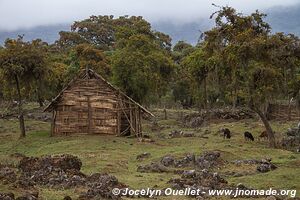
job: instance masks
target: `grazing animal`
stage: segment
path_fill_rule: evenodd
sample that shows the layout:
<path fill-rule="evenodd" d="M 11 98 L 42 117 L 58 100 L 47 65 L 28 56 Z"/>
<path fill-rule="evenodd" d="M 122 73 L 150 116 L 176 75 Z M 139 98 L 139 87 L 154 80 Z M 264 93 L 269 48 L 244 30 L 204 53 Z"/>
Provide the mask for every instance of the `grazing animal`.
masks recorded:
<path fill-rule="evenodd" d="M 225 140 L 225 138 L 230 139 L 231 137 L 231 133 L 229 129 L 227 128 L 223 129 L 221 129 L 221 132 L 223 132 L 223 136 Z"/>
<path fill-rule="evenodd" d="M 259 136 L 259 140 L 262 139 L 268 139 L 268 134 L 266 130 L 262 132 Z"/>
<path fill-rule="evenodd" d="M 250 132 L 246 131 L 245 133 L 244 131 L 244 137 L 247 142 L 249 140 L 254 141 L 254 137 L 253 136 Z"/>

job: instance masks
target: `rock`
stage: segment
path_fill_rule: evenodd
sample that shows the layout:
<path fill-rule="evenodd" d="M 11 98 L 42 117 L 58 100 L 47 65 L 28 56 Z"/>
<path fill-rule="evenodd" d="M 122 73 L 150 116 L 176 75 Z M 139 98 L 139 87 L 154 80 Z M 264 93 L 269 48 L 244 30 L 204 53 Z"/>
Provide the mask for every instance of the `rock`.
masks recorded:
<path fill-rule="evenodd" d="M 112 194 L 112 190 L 113 188 L 117 188 L 121 189 L 126 187 L 124 184 L 120 183 L 116 177 L 105 173 L 103 174 L 99 173 L 95 173 L 88 177 L 87 178 L 87 185 L 89 189 L 85 192 L 81 193 L 80 197 L 78 198 L 82 200 L 99 199 L 121 199 L 121 197 L 116 195 Z"/>
<path fill-rule="evenodd" d="M 141 142 L 147 143 L 151 143 L 155 142 L 153 139 L 149 138 L 138 138 L 138 141 Z M 131 145 L 133 145 L 132 143 Z"/>
<path fill-rule="evenodd" d="M 69 188 L 84 185 L 86 181 L 85 180 L 85 175 L 79 171 L 82 164 L 80 160 L 76 156 L 68 155 L 60 155 L 58 156 L 45 156 L 40 158 L 34 157 L 25 157 L 20 160 L 18 167 L 21 171 L 21 175 L 19 179 L 16 183 L 16 187 L 26 188 L 30 188 L 36 185 L 43 185 L 51 187 Z"/>
<path fill-rule="evenodd" d="M 171 184 L 172 188 L 178 189 L 182 189 L 189 188 L 199 189 L 202 191 L 206 191 L 210 189 L 221 189 L 227 186 L 228 182 L 217 174 L 218 173 L 212 173 L 207 170 L 204 170 L 200 171 L 191 171 L 184 174 L 184 172 L 181 177 L 181 178 L 170 179 L 168 183 Z"/>
<path fill-rule="evenodd" d="M 285 136 L 281 141 L 281 146 L 287 149 L 291 149 L 296 147 L 300 147 L 300 136 Z"/>
<path fill-rule="evenodd" d="M 269 196 L 265 199 L 268 200 L 277 200 L 276 197 L 272 196 Z"/>
<path fill-rule="evenodd" d="M 194 170 L 184 170 L 182 174 L 182 177 L 185 178 L 192 178 L 196 176 L 196 171 Z"/>
<path fill-rule="evenodd" d="M 138 155 L 137 155 L 136 159 L 139 161 L 141 161 L 150 157 L 152 155 L 150 153 L 146 152 L 143 153 Z"/>
<path fill-rule="evenodd" d="M 184 115 L 183 121 L 184 125 L 188 127 L 196 128 L 197 127 L 201 127 L 204 122 L 204 121 L 217 119 L 232 120 L 230 119 L 237 120 L 247 119 L 254 118 L 255 114 L 251 111 L 246 109 L 232 109 L 228 108 L 226 109 L 212 109 L 201 111 L 203 112 L 189 114 L 185 116 Z"/>
<path fill-rule="evenodd" d="M 174 166 L 175 160 L 175 158 L 173 156 L 167 155 L 163 157 L 160 162 L 165 166 L 167 167 L 172 166 Z"/>
<path fill-rule="evenodd" d="M 197 168 L 202 169 L 207 169 L 212 168 L 216 166 L 221 164 L 223 162 L 219 159 L 220 157 L 220 153 L 216 151 L 212 151 L 210 152 L 206 152 L 201 155 L 201 156 L 196 158 L 195 160 L 195 164 Z"/>
<path fill-rule="evenodd" d="M 287 136 L 300 136 L 300 129 L 298 128 L 288 128 L 288 129 L 286 133 Z"/>
<path fill-rule="evenodd" d="M 26 196 L 21 196 L 16 198 L 16 200 L 37 200 L 38 198 L 32 195 L 24 195 Z"/>
<path fill-rule="evenodd" d="M 300 128 L 298 127 L 294 128 L 288 128 L 287 132 L 285 134 L 286 136 L 282 138 L 281 142 L 281 146 L 287 149 L 292 150 L 297 152 L 300 151 Z"/>
<path fill-rule="evenodd" d="M 184 158 L 180 159 L 174 161 L 174 166 L 178 168 L 179 166 L 179 168 L 181 167 L 185 167 L 189 166 L 194 165 L 195 161 L 195 155 L 193 154 L 187 154 Z"/>
<path fill-rule="evenodd" d="M 273 164 L 270 162 L 266 160 L 262 160 L 261 164 L 257 166 L 257 171 L 263 173 L 268 172 L 272 170 L 275 170 L 277 167 Z"/>
<path fill-rule="evenodd" d="M 245 190 L 248 189 L 246 186 L 241 183 L 238 183 L 237 186 L 237 188 L 241 190 Z"/>
<path fill-rule="evenodd" d="M 153 163 L 146 165 L 142 166 L 138 166 L 137 170 L 138 172 L 147 173 L 152 172 L 161 173 L 170 171 L 167 169 L 169 168 L 167 168 L 163 165 L 159 163 Z"/>
<path fill-rule="evenodd" d="M 173 131 L 172 130 L 170 134 L 169 132 L 169 137 L 173 138 L 186 137 L 195 137 L 195 134 L 193 133 L 187 133 L 182 131 L 174 130 Z"/>
<path fill-rule="evenodd" d="M 170 134 L 169 132 L 169 137 L 173 138 L 177 138 L 181 137 L 183 132 L 182 131 L 174 130 L 173 131 L 172 130 Z"/>
<path fill-rule="evenodd" d="M 208 152 L 204 152 L 201 156 L 196 156 L 193 154 L 188 154 L 184 157 L 179 159 L 175 159 L 173 156 L 169 155 L 163 156 L 160 162 L 163 165 L 167 167 L 174 167 L 178 168 L 189 167 L 194 167 L 199 169 L 210 168 L 220 165 L 222 162 L 222 160 L 220 158 L 220 153 L 216 151 L 212 151 Z"/>
<path fill-rule="evenodd" d="M 15 198 L 14 194 L 12 193 L 0 193 L 0 199 L 3 200 L 14 200 Z"/>
<path fill-rule="evenodd" d="M 45 168 L 51 167 L 55 168 L 59 168 L 63 170 L 78 170 L 78 172 L 81 168 L 82 164 L 78 157 L 72 155 L 66 154 L 62 155 L 56 156 L 46 156 L 41 158 L 31 157 L 24 157 L 20 162 L 18 166 L 18 168 L 22 170 L 24 172 L 36 171 Z"/>
<path fill-rule="evenodd" d="M 261 163 L 261 161 L 260 160 L 252 159 L 248 159 L 244 160 L 236 160 L 231 163 L 233 163 L 237 165 L 248 164 L 248 165 L 252 165 Z"/>
<path fill-rule="evenodd" d="M 5 166 L 7 167 L 2 166 L 2 168 L 0 165 L 0 181 L 3 181 L 5 183 L 13 183 L 17 180 L 17 176 L 15 172 L 12 168 Z"/>

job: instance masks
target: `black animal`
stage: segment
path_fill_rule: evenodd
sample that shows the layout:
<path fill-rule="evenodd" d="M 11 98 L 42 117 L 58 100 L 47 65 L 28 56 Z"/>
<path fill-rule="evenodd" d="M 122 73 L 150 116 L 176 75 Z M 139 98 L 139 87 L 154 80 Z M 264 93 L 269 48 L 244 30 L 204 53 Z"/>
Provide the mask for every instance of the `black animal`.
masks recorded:
<path fill-rule="evenodd" d="M 231 133 L 229 129 L 227 128 L 223 129 L 220 130 L 224 133 L 223 134 L 224 140 L 225 138 L 230 139 L 231 137 Z"/>
<path fill-rule="evenodd" d="M 246 131 L 245 133 L 244 131 L 244 137 L 246 141 L 250 141 L 248 140 L 254 141 L 254 137 L 253 136 L 250 132 Z"/>

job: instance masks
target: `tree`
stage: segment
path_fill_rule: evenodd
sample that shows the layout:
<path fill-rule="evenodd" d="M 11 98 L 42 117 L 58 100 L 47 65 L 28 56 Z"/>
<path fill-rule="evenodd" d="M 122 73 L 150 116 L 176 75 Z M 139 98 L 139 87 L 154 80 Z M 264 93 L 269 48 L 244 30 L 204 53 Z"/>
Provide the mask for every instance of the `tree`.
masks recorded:
<path fill-rule="evenodd" d="M 202 48 L 199 48 L 196 50 L 188 56 L 183 59 L 182 65 L 186 66 L 189 70 L 190 76 L 193 77 L 193 82 L 194 82 L 198 85 L 203 85 L 203 104 L 205 109 L 207 108 L 207 104 L 208 100 L 207 95 L 207 78 L 209 70 L 208 58 Z"/>
<path fill-rule="evenodd" d="M 121 48 L 132 35 L 141 34 L 146 35 L 152 38 L 157 40 L 162 47 L 170 50 L 171 46 L 171 38 L 167 35 L 156 31 L 152 31 L 150 23 L 145 20 L 140 16 L 122 16 L 118 18 L 114 18 L 111 14 L 111 16 L 91 16 L 90 18 L 80 21 L 75 22 L 71 27 L 71 32 L 60 31 L 60 39 L 56 42 L 58 46 L 62 47 L 64 49 L 72 48 L 79 44 L 88 44 L 92 45 L 98 49 L 106 51 L 115 50 L 117 46 Z"/>
<path fill-rule="evenodd" d="M 172 59 L 165 49 L 162 49 L 159 42 L 153 38 L 143 34 L 136 34 L 138 35 L 133 35 L 127 40 L 122 40 L 122 48 L 117 49 L 112 56 L 113 82 L 135 100 L 144 103 L 149 103 L 155 98 L 161 97 L 166 90 L 173 67 Z"/>
<path fill-rule="evenodd" d="M 280 87 L 283 83 L 284 74 L 283 73 L 282 58 L 287 55 L 283 55 L 282 43 L 289 46 L 284 49 L 292 48 L 296 43 L 292 42 L 288 45 L 288 38 L 281 34 L 272 35 L 270 31 L 270 26 L 264 20 L 265 14 L 259 13 L 258 11 L 248 16 L 236 12 L 236 10 L 230 7 L 222 7 L 218 12 L 214 13 L 216 25 L 212 30 L 205 32 L 205 43 L 204 50 L 209 57 L 219 57 L 216 63 L 219 72 L 218 76 L 230 82 L 224 89 L 230 92 L 234 97 L 234 104 L 241 103 L 240 99 L 242 99 L 243 104 L 249 106 L 249 108 L 256 112 L 262 121 L 268 133 L 270 146 L 275 147 L 275 141 L 274 133 L 264 111 L 264 105 L 276 97 L 280 94 Z M 294 65 L 292 61 L 285 59 L 284 63 L 292 66 Z M 298 60 L 297 56 L 293 55 L 292 57 Z"/>
<path fill-rule="evenodd" d="M 80 69 L 84 69 L 89 68 L 94 70 L 98 73 L 102 75 L 103 77 L 108 78 L 111 76 L 111 69 L 108 63 L 109 62 L 103 51 L 96 48 L 92 45 L 86 44 L 79 44 L 72 49 L 69 54 L 68 65 L 69 65 L 68 72 L 67 76 L 70 78 L 77 74 Z"/>
<path fill-rule="evenodd" d="M 175 64 L 173 76 L 172 77 L 171 88 L 173 96 L 174 96 L 175 102 L 179 101 L 182 106 L 187 107 L 191 107 L 193 103 L 194 93 L 194 88 L 193 81 L 194 81 L 190 73 L 190 71 L 188 67 L 183 64 L 183 62 L 190 54 L 194 52 L 196 48 L 190 44 L 187 43 L 183 41 L 179 41 L 174 45 L 172 53 L 171 51 L 172 58 Z"/>
<path fill-rule="evenodd" d="M 2 72 L 4 78 L 9 82 L 14 82 L 16 89 L 17 93 L 19 118 L 20 128 L 21 133 L 20 137 L 25 137 L 26 135 L 25 130 L 24 117 L 22 105 L 21 87 L 20 82 L 21 80 L 28 71 L 27 70 L 27 66 L 24 66 L 23 59 L 24 53 L 23 55 L 22 49 L 23 51 L 26 45 L 23 41 L 21 36 L 16 40 L 8 39 L 5 43 L 4 48 L 1 52 L 0 56 L 0 60 L 1 74 Z"/>
<path fill-rule="evenodd" d="M 25 94 L 21 91 L 26 89 L 27 96 L 31 96 L 30 88 L 35 88 L 33 93 L 37 94 L 37 99 L 42 107 L 43 101 L 43 96 L 44 90 L 42 86 L 46 79 L 48 74 L 49 68 L 47 60 L 47 51 L 48 45 L 40 40 L 38 39 L 34 40 L 31 42 L 24 42 L 22 36 L 19 36 L 18 39 L 6 39 L 4 47 L 0 52 L 0 72 L 4 80 L 6 86 L 10 88 L 13 83 L 15 86 L 15 90 L 17 94 L 19 118 L 21 134 L 21 138 L 26 136 L 25 129 L 23 111 L 22 105 Z M 15 91 L 10 89 L 10 92 L 12 93 Z"/>
<path fill-rule="evenodd" d="M 47 77 L 50 72 L 50 70 L 48 60 L 48 44 L 39 39 L 36 39 L 29 43 L 26 43 L 25 47 L 26 45 L 25 51 L 23 55 L 24 56 L 23 61 L 23 65 L 28 67 L 27 68 L 28 73 L 23 74 L 27 76 L 25 78 L 31 82 L 37 95 L 37 100 L 41 108 L 44 104 L 44 92 L 45 88 L 44 87 L 47 80 Z"/>

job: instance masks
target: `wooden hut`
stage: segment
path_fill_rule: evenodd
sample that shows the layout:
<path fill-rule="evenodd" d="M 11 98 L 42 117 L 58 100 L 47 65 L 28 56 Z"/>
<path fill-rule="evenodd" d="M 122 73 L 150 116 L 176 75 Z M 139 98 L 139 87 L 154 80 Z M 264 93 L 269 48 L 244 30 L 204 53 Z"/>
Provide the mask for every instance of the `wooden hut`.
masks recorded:
<path fill-rule="evenodd" d="M 142 132 L 142 114 L 153 116 L 154 115 L 138 103 L 116 88 L 101 76 L 90 69 L 84 70 L 68 84 L 53 100 L 44 110 L 45 111 L 54 113 L 52 117 L 51 136 L 78 134 L 99 134 L 122 135 L 132 135 L 141 136 Z"/>

